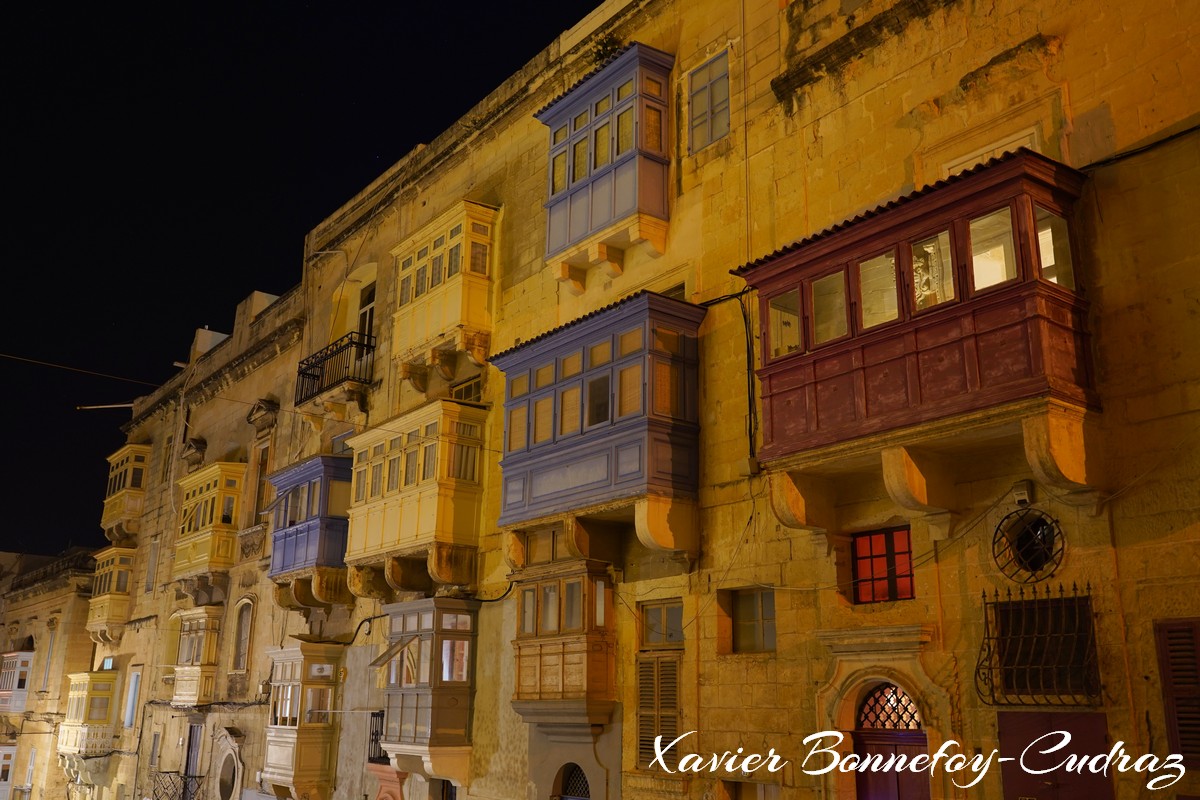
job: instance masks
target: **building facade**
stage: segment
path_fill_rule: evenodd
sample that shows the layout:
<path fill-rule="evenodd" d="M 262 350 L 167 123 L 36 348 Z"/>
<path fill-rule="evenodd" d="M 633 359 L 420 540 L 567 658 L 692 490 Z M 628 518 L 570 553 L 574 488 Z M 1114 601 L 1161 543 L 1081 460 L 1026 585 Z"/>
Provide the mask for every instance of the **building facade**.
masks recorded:
<path fill-rule="evenodd" d="M 1181 798 L 1200 792 L 1200 380 L 1196 182 L 1200 175 L 1200 16 L 1194 6 L 913 0 L 699 3 L 611 0 L 545 48 L 433 142 L 414 150 L 308 234 L 299 285 L 279 296 L 254 292 L 239 306 L 231 335 L 198 330 L 186 367 L 135 407 L 111 466 L 101 523 L 110 542 L 58 611 L 29 609 L 30 589 L 9 586 L 4 676 L 49 663 L 48 618 L 71 654 L 32 713 L 3 712 L 17 789 L 107 800 L 434 798 L 1121 798 L 1166 785 Z M 1155 755 L 1135 770 L 1065 770 L 1057 754 L 997 761 L 1071 737 L 1070 753 Z M 831 768 L 940 750 L 965 756 L 957 771 Z"/>

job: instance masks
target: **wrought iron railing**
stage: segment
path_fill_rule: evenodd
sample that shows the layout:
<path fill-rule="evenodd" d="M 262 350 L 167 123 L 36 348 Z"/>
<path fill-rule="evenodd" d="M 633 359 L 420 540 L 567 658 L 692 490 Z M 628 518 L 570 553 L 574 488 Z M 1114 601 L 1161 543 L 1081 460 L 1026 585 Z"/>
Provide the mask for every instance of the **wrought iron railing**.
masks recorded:
<path fill-rule="evenodd" d="M 205 777 L 184 775 L 176 772 L 153 772 L 152 777 L 152 800 L 198 800 L 202 795 Z"/>
<path fill-rule="evenodd" d="M 385 764 L 389 762 L 389 757 L 382 747 L 382 743 L 385 721 L 385 711 L 379 710 L 371 713 L 369 723 L 370 724 L 367 757 L 368 762 Z"/>
<path fill-rule="evenodd" d="M 348 382 L 370 383 L 372 377 L 375 336 L 355 331 L 346 335 L 305 359 L 299 364 L 296 397 L 296 404 L 304 403 L 328 390 Z"/>
<path fill-rule="evenodd" d="M 996 590 L 990 600 L 984 591 L 985 632 L 975 675 L 976 688 L 981 699 L 989 705 L 1020 706 L 1088 706 L 1100 702 L 1101 691 L 1089 586 L 1080 591 L 1074 584 L 1069 593 L 1060 585 L 1057 590 L 1020 587 L 1015 596 L 1009 588 L 1003 596 Z"/>

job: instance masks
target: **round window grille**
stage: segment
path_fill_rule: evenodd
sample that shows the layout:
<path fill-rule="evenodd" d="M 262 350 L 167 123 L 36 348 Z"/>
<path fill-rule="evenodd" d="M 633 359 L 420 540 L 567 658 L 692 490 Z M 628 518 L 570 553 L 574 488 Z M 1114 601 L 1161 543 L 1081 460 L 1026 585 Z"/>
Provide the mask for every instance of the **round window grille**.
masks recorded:
<path fill-rule="evenodd" d="M 1034 583 L 1049 577 L 1055 573 L 1063 558 L 1065 539 L 1058 521 L 1043 512 L 1030 507 L 1022 507 L 1004 517 L 996 527 L 993 542 L 993 554 L 996 564 L 1007 577 L 1020 583 Z"/>
<path fill-rule="evenodd" d="M 920 715 L 915 702 L 902 689 L 892 684 L 884 683 L 875 687 L 865 698 L 859 708 L 858 714 L 857 727 L 862 729 L 919 730 L 922 726 Z"/>

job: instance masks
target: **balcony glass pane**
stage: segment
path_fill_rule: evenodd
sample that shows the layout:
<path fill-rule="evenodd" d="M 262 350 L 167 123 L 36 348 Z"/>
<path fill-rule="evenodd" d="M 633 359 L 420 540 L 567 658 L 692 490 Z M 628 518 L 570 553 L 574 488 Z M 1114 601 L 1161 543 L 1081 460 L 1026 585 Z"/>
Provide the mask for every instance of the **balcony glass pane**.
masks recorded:
<path fill-rule="evenodd" d="M 943 231 L 934 236 L 912 244 L 913 286 L 915 309 L 920 310 L 954 299 L 955 295 L 951 254 L 950 235 L 948 231 Z"/>
<path fill-rule="evenodd" d="M 533 404 L 534 415 L 533 436 L 534 445 L 552 439 L 553 429 L 553 395 L 537 399 Z"/>
<path fill-rule="evenodd" d="M 507 449 L 510 451 L 525 448 L 526 442 L 527 406 L 522 406 L 510 409 L 508 420 L 508 442 Z"/>
<path fill-rule="evenodd" d="M 1017 276 L 1017 269 L 1010 208 L 1006 207 L 997 211 L 970 221 L 970 232 L 974 289 L 981 289 L 1013 279 Z"/>
<path fill-rule="evenodd" d="M 1035 206 L 1035 217 L 1042 274 L 1044 279 L 1072 290 L 1076 288 L 1066 220 L 1054 213 Z"/>
<path fill-rule="evenodd" d="M 562 436 L 577 433 L 580 428 L 581 415 L 580 411 L 581 387 L 577 385 L 563 389 L 560 395 L 559 424 L 559 435 Z"/>
<path fill-rule="evenodd" d="M 898 318 L 898 301 L 896 283 L 895 253 L 891 252 L 859 263 L 859 282 L 863 330 L 894 320 Z"/>
<path fill-rule="evenodd" d="M 447 639 L 442 641 L 442 670 L 441 681 L 446 682 L 467 682 L 469 675 L 469 640 Z"/>
<path fill-rule="evenodd" d="M 799 306 L 799 290 L 791 290 L 776 296 L 768 302 L 769 326 L 769 343 L 772 358 L 778 357 L 797 350 L 801 348 L 801 334 Z"/>
<path fill-rule="evenodd" d="M 541 587 L 541 601 L 540 632 L 544 634 L 557 632 L 559 628 L 559 616 L 558 583 L 546 584 Z"/>
<path fill-rule="evenodd" d="M 618 377 L 618 407 L 617 412 L 618 418 L 640 412 L 642 407 L 642 363 L 635 363 L 619 370 Z"/>
<path fill-rule="evenodd" d="M 582 626 L 582 609 L 583 605 L 582 594 L 582 580 L 572 580 L 564 584 L 564 609 L 563 630 L 568 631 L 580 630 Z"/>
<path fill-rule="evenodd" d="M 606 422 L 610 419 L 610 374 L 604 374 L 588 382 L 587 413 L 586 425 L 589 427 Z"/>
<path fill-rule="evenodd" d="M 812 281 L 814 343 L 819 344 L 847 335 L 848 330 L 846 307 L 846 295 L 844 273 L 840 271 Z"/>

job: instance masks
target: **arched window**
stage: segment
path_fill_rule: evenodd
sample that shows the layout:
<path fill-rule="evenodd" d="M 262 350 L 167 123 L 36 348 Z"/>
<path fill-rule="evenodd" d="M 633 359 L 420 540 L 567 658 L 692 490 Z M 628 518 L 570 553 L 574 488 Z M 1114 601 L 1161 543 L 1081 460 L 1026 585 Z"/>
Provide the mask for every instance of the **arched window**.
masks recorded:
<path fill-rule="evenodd" d="M 916 703 L 901 689 L 893 684 L 881 683 L 868 693 L 859 707 L 856 727 L 863 730 L 872 729 L 901 730 L 919 730 L 923 727 Z"/>
<path fill-rule="evenodd" d="M 557 781 L 557 792 L 555 796 L 559 800 L 585 800 L 590 798 L 590 789 L 584 770 L 575 763 L 567 763 L 560 769 Z"/>
<path fill-rule="evenodd" d="M 236 671 L 243 671 L 247 669 L 250 646 L 253 617 L 253 603 L 247 600 L 239 604 L 236 613 L 234 649 L 232 664 L 232 669 Z"/>

